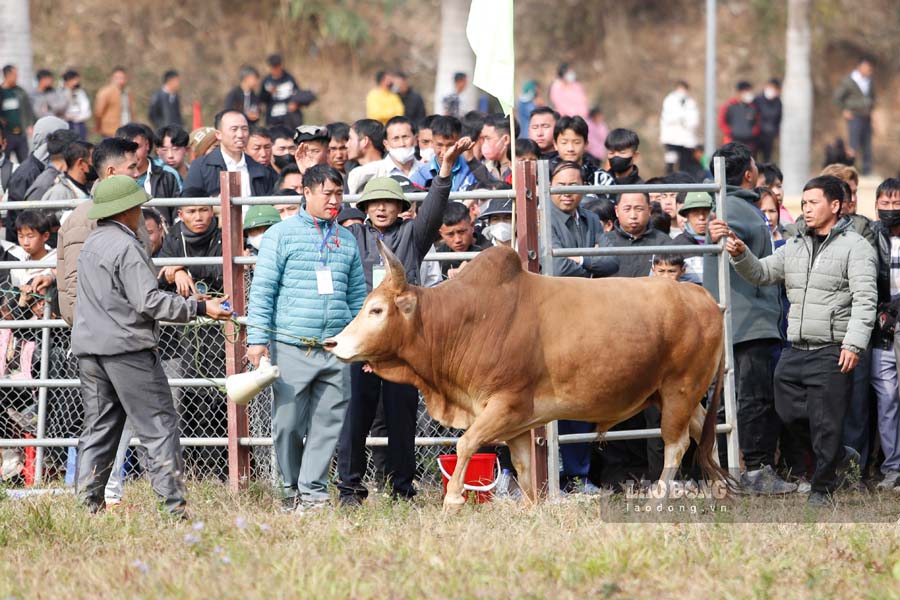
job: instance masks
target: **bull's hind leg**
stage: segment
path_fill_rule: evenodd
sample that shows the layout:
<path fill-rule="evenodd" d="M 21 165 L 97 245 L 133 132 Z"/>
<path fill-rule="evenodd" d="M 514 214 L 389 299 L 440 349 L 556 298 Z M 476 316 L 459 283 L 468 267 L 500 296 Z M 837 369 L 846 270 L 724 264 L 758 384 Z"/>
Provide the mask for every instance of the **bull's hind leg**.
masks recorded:
<path fill-rule="evenodd" d="M 706 410 L 702 404 L 698 404 L 694 411 L 690 421 L 690 436 L 699 447 L 701 441 L 703 425 L 706 414 Z M 717 445 L 717 435 L 713 440 L 712 458 L 714 465 L 719 466 L 719 461 Z"/>
<path fill-rule="evenodd" d="M 532 488 L 532 468 L 531 459 L 532 445 L 531 432 L 527 431 L 507 441 L 513 464 L 517 472 L 519 488 L 523 493 L 525 498 L 532 503 L 536 502 L 537 496 L 535 492 Z"/>
<path fill-rule="evenodd" d="M 664 447 L 664 465 L 657 487 L 658 495 L 668 492 L 671 483 L 675 477 L 690 443 L 690 432 L 695 415 L 695 411 L 689 398 L 693 395 L 679 385 L 665 387 L 660 390 L 661 430 Z"/>
<path fill-rule="evenodd" d="M 530 428 L 535 425 L 529 422 L 528 417 L 514 412 L 510 405 L 514 403 L 531 404 L 522 402 L 522 396 L 516 396 L 508 402 L 503 398 L 493 397 L 488 400 L 484 409 L 476 418 L 469 428 L 457 442 L 457 464 L 454 472 L 448 483 L 444 503 L 444 510 L 457 508 L 465 504 L 464 489 L 464 475 L 472 455 L 481 447 L 488 443 L 517 436 L 526 428 Z"/>

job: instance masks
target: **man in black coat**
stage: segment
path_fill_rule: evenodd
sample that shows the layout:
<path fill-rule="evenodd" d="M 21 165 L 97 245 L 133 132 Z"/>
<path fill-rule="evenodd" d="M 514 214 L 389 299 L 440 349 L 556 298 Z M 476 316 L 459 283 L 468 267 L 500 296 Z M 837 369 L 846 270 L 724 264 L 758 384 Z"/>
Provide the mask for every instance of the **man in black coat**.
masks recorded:
<path fill-rule="evenodd" d="M 394 72 L 394 84 L 396 93 L 399 95 L 404 106 L 404 116 L 412 122 L 415 127 L 419 127 L 427 115 L 424 101 L 421 95 L 409 85 L 407 75 L 401 71 Z"/>
<path fill-rule="evenodd" d="M 220 192 L 220 172 L 225 171 L 241 171 L 241 196 L 265 196 L 273 193 L 277 177 L 274 171 L 260 165 L 246 154 L 244 150 L 249 139 L 249 125 L 243 113 L 232 109 L 226 109 L 218 114 L 215 119 L 216 136 L 220 143 L 220 147 L 191 163 L 183 188 L 183 196 L 187 198 L 217 196 Z"/>
<path fill-rule="evenodd" d="M 393 497 L 412 498 L 416 493 L 413 484 L 415 469 L 414 443 L 418 402 L 418 392 L 414 386 L 389 382 L 366 370 L 362 362 L 351 364 L 351 398 L 339 439 L 338 465 L 340 501 L 344 505 L 358 505 L 367 497 L 368 491 L 362 480 L 367 467 L 365 440 L 372 426 L 380 397 L 384 407 L 384 416 L 388 434 L 386 474 L 389 478 Z M 440 170 L 415 218 L 403 220 L 398 216 L 410 208 L 399 183 L 391 177 L 372 178 L 367 184 L 357 205 L 367 216 L 366 223 L 350 225 L 349 229 L 357 241 L 369 292 L 378 287 L 385 276 L 387 267 L 383 263 L 376 244 L 380 239 L 404 265 L 408 282 L 420 286 L 420 265 L 438 233 L 450 194 L 452 167 L 463 152 L 471 149 L 473 142 L 468 138 L 461 138 L 445 152 Z"/>
<path fill-rule="evenodd" d="M 760 162 L 766 163 L 771 162 L 775 140 L 779 134 L 782 115 L 782 102 L 780 98 L 781 88 L 781 83 L 779 79 L 773 78 L 768 81 L 763 90 L 762 94 L 758 95 L 754 101 L 759 112 L 760 118 L 760 132 L 757 139 L 756 152 Z"/>
<path fill-rule="evenodd" d="M 264 78 L 260 93 L 260 102 L 267 106 L 266 122 L 268 127 L 282 124 L 287 120 L 289 99 L 301 90 L 294 77 L 284 68 L 282 57 L 278 54 L 271 54 L 267 60 L 271 73 Z"/>
<path fill-rule="evenodd" d="M 260 98 L 256 91 L 260 78 L 258 71 L 250 65 L 243 65 L 239 72 L 239 84 L 230 90 L 225 97 L 223 109 L 228 110 L 234 110 L 245 113 L 250 125 L 256 125 L 260 119 Z"/>
<path fill-rule="evenodd" d="M 181 112 L 180 97 L 178 93 L 180 86 L 180 78 L 178 72 L 174 70 L 167 70 L 163 76 L 163 86 L 153 94 L 150 103 L 148 113 L 149 118 L 154 128 L 158 129 L 167 125 L 173 125 L 184 126 Z"/>

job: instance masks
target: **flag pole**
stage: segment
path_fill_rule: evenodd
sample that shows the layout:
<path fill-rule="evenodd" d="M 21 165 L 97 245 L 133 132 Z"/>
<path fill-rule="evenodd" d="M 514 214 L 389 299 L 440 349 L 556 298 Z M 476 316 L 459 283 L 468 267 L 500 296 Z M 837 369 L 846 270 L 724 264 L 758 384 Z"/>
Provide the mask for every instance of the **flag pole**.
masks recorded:
<path fill-rule="evenodd" d="M 516 111 L 515 98 L 515 79 L 514 75 L 515 67 L 515 61 L 513 61 L 511 84 L 512 85 L 511 96 L 513 103 L 509 113 L 510 127 L 510 141 L 512 188 L 516 190 L 516 143 L 517 137 L 515 125 L 515 117 Z M 513 240 L 517 240 L 516 231 L 516 201 L 512 202 L 512 214 L 511 225 Z M 513 44 L 515 39 L 514 32 L 514 10 L 510 25 Z"/>
<path fill-rule="evenodd" d="M 515 111 L 514 109 L 510 111 L 509 120 L 510 118 L 510 142 L 511 160 L 512 182 L 512 186 L 515 191 L 516 187 L 516 155 L 515 144 L 516 140 L 515 123 Z M 516 230 L 516 203 L 512 202 L 512 215 L 511 228 L 513 232 L 513 239 L 517 239 L 515 234 Z"/>

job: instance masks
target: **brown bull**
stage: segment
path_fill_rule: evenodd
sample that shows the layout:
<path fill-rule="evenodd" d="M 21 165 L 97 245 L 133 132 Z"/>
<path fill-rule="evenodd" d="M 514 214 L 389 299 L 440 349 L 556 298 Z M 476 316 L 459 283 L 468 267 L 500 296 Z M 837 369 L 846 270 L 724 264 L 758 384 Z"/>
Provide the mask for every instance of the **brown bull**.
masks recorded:
<path fill-rule="evenodd" d="M 524 271 L 514 250 L 498 246 L 485 251 L 456 278 L 431 289 L 407 284 L 402 264 L 381 245 L 383 259 L 388 268 L 383 283 L 369 295 L 360 313 L 339 335 L 325 342 L 325 347 L 345 362 L 365 361 L 382 379 L 416 386 L 423 393 L 429 414 L 444 426 L 467 429 L 457 444 L 458 463 L 444 499 L 445 508 L 463 504 L 463 476 L 473 453 L 485 443 L 506 441 L 521 481 L 531 482 L 530 430 L 554 420 L 567 419 L 595 422 L 602 433 L 653 404 L 660 408 L 662 437 L 665 445 L 663 480 L 672 480 L 692 437 L 699 445 L 699 461 L 706 478 L 726 480 L 727 474 L 718 464 L 715 429 L 721 382 L 707 412 L 699 402 L 724 364 L 722 318 L 717 304 L 702 287 L 661 278 L 591 280 L 540 276 Z M 533 501 L 534 493 L 527 484 L 522 486 Z"/>

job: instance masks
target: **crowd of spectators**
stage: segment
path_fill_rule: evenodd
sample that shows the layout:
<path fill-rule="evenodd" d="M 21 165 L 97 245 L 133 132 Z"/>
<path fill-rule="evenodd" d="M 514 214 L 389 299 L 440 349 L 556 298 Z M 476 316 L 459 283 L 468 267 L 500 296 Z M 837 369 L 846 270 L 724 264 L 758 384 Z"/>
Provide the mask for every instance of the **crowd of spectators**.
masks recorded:
<path fill-rule="evenodd" d="M 306 126 L 299 110 L 315 101 L 273 54 L 266 78 L 247 65 L 211 125 L 188 132 L 182 122 L 178 72 L 167 71 L 153 96 L 146 124 L 135 115 L 126 70 L 117 66 L 91 107 L 74 70 L 65 72 L 61 88 L 53 90 L 51 72 L 40 71 L 36 95 L 30 98 L 15 85 L 15 67 L 4 67 L 4 99 L 0 134 L 2 193 L 8 201 L 88 200 L 95 181 L 115 175 L 130 175 L 154 198 L 218 197 L 221 171 L 241 173 L 241 196 L 278 196 L 271 206 L 244 207 L 245 254 L 256 256 L 268 227 L 303 214 L 301 195 L 320 192 L 364 194 L 356 204 L 342 203 L 336 218 L 359 242 L 369 291 L 385 276 L 373 239 L 408 249 L 401 257 L 411 282 L 430 287 L 459 275 L 468 262 L 422 262 L 427 251 L 472 252 L 514 243 L 510 200 L 446 202 L 449 191 L 510 189 L 515 160 L 548 160 L 553 186 L 644 184 L 639 135 L 628 128 L 608 128 L 600 109 L 590 109 L 572 68 L 562 65 L 545 104 L 535 81 L 526 84 L 513 125 L 505 115 L 461 108 L 466 74 L 456 74 L 456 91 L 443 100 L 444 114 L 427 115 L 421 98 L 401 71 L 380 71 L 366 101 L 364 119 Z M 828 459 L 839 473 L 854 461 L 864 478 L 877 477 L 882 488 L 900 487 L 900 428 L 893 330 L 900 290 L 900 181 L 887 179 L 874 197 L 880 220 L 874 222 L 857 213 L 858 174 L 851 166 L 829 165 L 813 188 L 838 207 L 833 231 L 864 239 L 878 265 L 878 318 L 843 329 L 832 324 L 830 346 L 842 347 L 844 330 L 857 332 L 844 396 L 834 403 Z M 789 424 L 777 402 L 780 357 L 810 340 L 791 333 L 790 318 L 806 300 L 794 292 L 795 282 L 733 266 L 732 287 L 736 392 L 745 489 L 758 494 L 808 492 L 823 456 L 815 428 L 823 424 L 805 416 L 804 400 L 797 400 Z M 721 123 L 728 139 L 716 155 L 725 158 L 728 193 L 728 233 L 744 244 L 733 260 L 738 266 L 746 249 L 763 262 L 812 239 L 807 269 L 818 269 L 817 252 L 829 244 L 806 217 L 795 224 L 783 205 L 783 174 L 770 160 L 775 132 L 759 129 L 759 111 L 777 98 L 778 83 L 773 79 L 758 98 L 742 83 L 737 97 L 723 108 Z M 560 248 L 689 246 L 718 242 L 714 198 L 706 194 L 626 192 L 619 194 L 554 193 L 550 243 Z M 59 315 L 71 321 L 71 240 L 90 223 L 80 210 L 30 209 L 5 213 L 4 260 L 48 261 L 48 266 L 5 271 L 3 318 L 23 319 Z M 385 424 L 391 436 L 401 438 L 381 467 L 397 495 L 412 497 L 415 390 L 389 384 L 359 368 L 353 372 L 354 398 L 341 439 L 342 494 L 350 503 L 361 500 L 361 438 Z M 603 445 L 579 444 L 562 447 L 563 484 L 568 492 L 603 493 L 630 479 L 656 479 L 662 466 L 662 448 L 658 441 L 634 440 Z M 717 291 L 715 260 L 652 252 L 616 257 L 554 258 L 554 275 L 568 277 L 665 277 Z M 146 236 L 153 257 L 221 257 L 222 233 L 214 207 L 186 204 L 144 211 Z M 697 142 L 684 133 L 665 137 L 667 171 L 645 183 L 696 183 L 712 175 L 693 152 Z M 221 267 L 185 265 L 159 268 L 159 285 L 183 296 L 224 293 Z M 2 376 L 35 375 L 36 339 L 25 330 L 3 330 Z M 3 438 L 28 432 L 35 404 L 21 392 L 3 392 L 11 396 Z M 664 104 L 663 119 L 673 129 L 673 112 L 689 104 L 688 86 L 682 82 Z M 625 430 L 659 426 L 659 410 L 651 408 L 616 426 Z M 190 365 L 171 354 L 170 376 L 192 376 Z M 592 423 L 560 422 L 561 433 L 591 432 Z M 403 193 L 431 190 L 425 202 L 409 202 Z M 93 115 L 99 143 L 86 142 L 87 125 Z M 211 334 L 204 347 L 221 348 L 222 340 Z M 753 120 L 734 116 L 752 103 Z M 750 123 L 746 132 L 734 125 L 736 119 Z"/>

